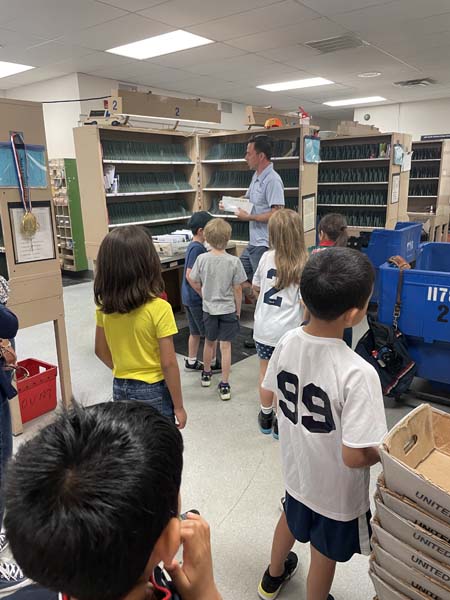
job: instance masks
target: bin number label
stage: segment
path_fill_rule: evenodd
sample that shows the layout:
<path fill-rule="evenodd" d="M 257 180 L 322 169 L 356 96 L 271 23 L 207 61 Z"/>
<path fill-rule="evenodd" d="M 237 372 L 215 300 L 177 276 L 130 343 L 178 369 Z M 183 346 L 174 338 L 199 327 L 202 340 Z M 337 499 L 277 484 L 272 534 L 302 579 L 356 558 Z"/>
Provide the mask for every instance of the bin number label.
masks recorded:
<path fill-rule="evenodd" d="M 428 291 L 427 300 L 430 302 L 439 302 L 437 322 L 444 323 L 449 323 L 449 319 L 448 316 L 450 312 L 450 307 L 446 304 L 444 304 L 445 300 L 450 302 L 450 289 L 446 287 L 429 286 Z"/>

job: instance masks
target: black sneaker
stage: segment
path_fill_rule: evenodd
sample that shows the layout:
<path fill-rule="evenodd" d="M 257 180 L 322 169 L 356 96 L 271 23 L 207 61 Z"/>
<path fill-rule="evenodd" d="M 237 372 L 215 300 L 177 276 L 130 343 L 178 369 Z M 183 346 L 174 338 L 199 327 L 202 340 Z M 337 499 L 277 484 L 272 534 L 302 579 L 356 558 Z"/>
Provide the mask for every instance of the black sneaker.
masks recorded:
<path fill-rule="evenodd" d="M 222 367 L 221 362 L 216 356 L 214 363 L 211 363 L 211 370 L 213 373 L 217 373 L 222 371 Z"/>
<path fill-rule="evenodd" d="M 279 439 L 278 423 L 277 418 L 275 415 L 273 422 L 272 434 L 274 439 L 277 440 Z"/>
<path fill-rule="evenodd" d="M 253 338 L 246 338 L 248 339 L 244 340 L 244 347 L 249 349 L 253 349 L 256 347 L 255 340 L 254 342 Z"/>
<path fill-rule="evenodd" d="M 190 372 L 198 372 L 203 370 L 203 363 L 197 359 L 194 364 L 190 364 L 187 358 L 184 361 L 184 367 L 185 371 Z"/>
<path fill-rule="evenodd" d="M 272 428 L 274 416 L 273 410 L 270 414 L 263 413 L 261 409 L 258 415 L 258 422 L 261 433 L 268 435 L 272 432 Z"/>
<path fill-rule="evenodd" d="M 284 564 L 284 573 L 278 577 L 272 577 L 269 573 L 269 568 L 267 568 L 258 587 L 258 595 L 263 600 L 274 600 L 278 595 L 284 583 L 291 579 L 298 569 L 298 558 L 296 554 L 290 551 Z"/>
<path fill-rule="evenodd" d="M 206 371 L 202 371 L 201 378 L 201 386 L 204 387 L 210 387 L 211 383 L 212 373 L 211 371 L 207 372 Z"/>
<path fill-rule="evenodd" d="M 229 384 L 221 382 L 218 386 L 218 390 L 221 400 L 226 401 L 227 401 L 231 399 L 231 389 Z"/>

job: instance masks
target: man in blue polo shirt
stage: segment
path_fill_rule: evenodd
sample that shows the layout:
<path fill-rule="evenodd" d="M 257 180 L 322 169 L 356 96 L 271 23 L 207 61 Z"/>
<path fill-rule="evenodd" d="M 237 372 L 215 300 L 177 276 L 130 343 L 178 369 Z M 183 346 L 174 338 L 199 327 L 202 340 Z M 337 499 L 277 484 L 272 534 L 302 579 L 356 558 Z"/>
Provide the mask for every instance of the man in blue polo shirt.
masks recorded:
<path fill-rule="evenodd" d="M 269 248 L 268 222 L 273 212 L 285 206 L 284 191 L 284 186 L 281 178 L 275 170 L 271 161 L 273 150 L 273 146 L 270 136 L 259 134 L 249 139 L 245 158 L 249 168 L 255 171 L 249 188 L 245 196 L 254 206 L 250 214 L 240 209 L 235 213 L 240 221 L 249 221 L 249 244 L 240 257 L 247 275 L 248 280 L 243 286 L 244 295 L 255 301 L 251 284 L 261 257 Z M 244 341 L 247 347 L 254 347 L 253 339 Z"/>

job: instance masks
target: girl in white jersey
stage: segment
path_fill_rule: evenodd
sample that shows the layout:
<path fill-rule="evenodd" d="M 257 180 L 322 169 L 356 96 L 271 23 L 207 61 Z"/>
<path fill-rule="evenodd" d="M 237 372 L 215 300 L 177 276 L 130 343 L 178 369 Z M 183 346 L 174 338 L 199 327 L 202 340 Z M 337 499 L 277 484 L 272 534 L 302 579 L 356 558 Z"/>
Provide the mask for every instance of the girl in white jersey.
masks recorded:
<path fill-rule="evenodd" d="M 299 213 L 289 209 L 282 209 L 275 212 L 268 221 L 270 250 L 263 255 L 253 279 L 253 288 L 258 298 L 255 311 L 254 330 L 254 337 L 257 353 L 260 360 L 260 369 L 259 388 L 261 407 L 258 420 L 261 432 L 265 434 L 273 433 L 274 437 L 278 439 L 278 429 L 272 406 L 273 397 L 261 388 L 268 364 L 276 345 L 283 335 L 301 324 L 303 315 L 299 286 L 302 271 L 307 259 L 303 230 L 303 224 Z"/>

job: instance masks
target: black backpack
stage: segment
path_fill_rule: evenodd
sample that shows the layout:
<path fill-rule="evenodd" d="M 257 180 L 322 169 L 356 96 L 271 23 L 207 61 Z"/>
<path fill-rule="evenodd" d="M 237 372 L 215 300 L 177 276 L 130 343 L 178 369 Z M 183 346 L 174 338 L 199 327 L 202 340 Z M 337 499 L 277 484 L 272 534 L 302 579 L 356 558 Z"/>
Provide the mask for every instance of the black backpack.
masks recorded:
<path fill-rule="evenodd" d="M 400 315 L 401 301 L 401 294 L 403 282 L 403 270 L 410 267 L 408 263 L 399 257 L 393 257 L 388 260 L 400 269 L 396 304 L 394 309 L 392 326 L 381 323 L 371 316 L 367 317 L 369 329 L 357 344 L 355 351 L 375 368 L 379 376 L 384 396 L 398 396 L 408 390 L 417 371 L 416 364 L 409 355 L 406 338 L 398 328 L 398 320 Z"/>

